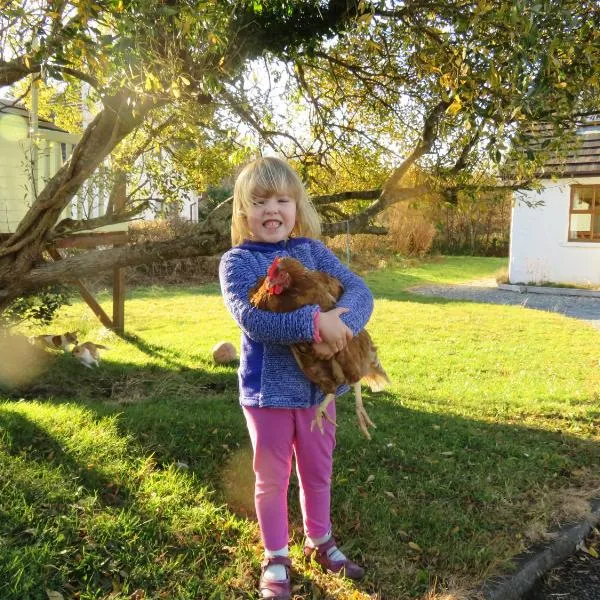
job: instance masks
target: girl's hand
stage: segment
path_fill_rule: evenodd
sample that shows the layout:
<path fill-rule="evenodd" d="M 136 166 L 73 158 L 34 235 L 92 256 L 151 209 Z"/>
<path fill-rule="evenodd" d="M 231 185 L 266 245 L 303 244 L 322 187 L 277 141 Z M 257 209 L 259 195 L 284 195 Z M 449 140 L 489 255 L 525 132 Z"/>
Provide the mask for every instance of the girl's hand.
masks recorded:
<path fill-rule="evenodd" d="M 323 342 L 327 344 L 336 352 L 341 351 L 354 336 L 350 330 L 341 319 L 339 315 L 349 312 L 349 308 L 336 308 L 320 314 L 319 323 L 319 333 Z"/>
<path fill-rule="evenodd" d="M 329 360 L 334 356 L 335 352 L 330 345 L 324 342 L 315 342 L 312 344 L 312 348 L 317 358 L 324 360 Z"/>

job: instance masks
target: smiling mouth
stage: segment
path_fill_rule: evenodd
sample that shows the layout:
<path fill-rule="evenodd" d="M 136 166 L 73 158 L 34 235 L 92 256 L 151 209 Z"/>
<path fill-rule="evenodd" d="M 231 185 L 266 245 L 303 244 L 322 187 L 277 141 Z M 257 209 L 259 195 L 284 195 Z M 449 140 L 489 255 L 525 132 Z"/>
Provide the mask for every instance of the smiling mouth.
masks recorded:
<path fill-rule="evenodd" d="M 267 229 L 275 229 L 282 225 L 282 222 L 277 220 L 270 220 L 263 222 L 263 226 Z"/>

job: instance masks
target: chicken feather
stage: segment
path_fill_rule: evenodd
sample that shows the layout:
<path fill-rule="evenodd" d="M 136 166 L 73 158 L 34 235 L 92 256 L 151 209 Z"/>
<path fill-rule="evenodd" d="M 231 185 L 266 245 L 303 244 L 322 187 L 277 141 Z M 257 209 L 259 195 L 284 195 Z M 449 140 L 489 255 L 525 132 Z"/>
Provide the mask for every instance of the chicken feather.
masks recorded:
<path fill-rule="evenodd" d="M 362 330 L 344 348 L 330 359 L 321 359 L 315 354 L 311 343 L 299 343 L 291 345 L 292 352 L 300 368 L 308 379 L 315 384 L 327 395 L 318 407 L 313 423 L 323 432 L 323 418 L 335 424 L 326 411 L 328 405 L 335 397 L 335 393 L 340 385 L 351 384 L 355 390 L 356 411 L 360 427 L 365 436 L 370 439 L 369 426 L 375 427 L 364 408 L 361 393 L 360 382 L 363 378 L 373 391 L 379 391 L 389 384 L 389 380 L 378 359 L 376 349 L 367 330 Z M 259 279 L 250 292 L 249 297 L 251 304 L 257 308 L 274 312 L 289 312 L 306 305 L 318 305 L 323 312 L 333 309 L 343 292 L 343 286 L 337 279 L 325 272 L 313 271 L 305 267 L 297 260 L 290 257 L 277 257 L 269 268 L 267 275 Z"/>

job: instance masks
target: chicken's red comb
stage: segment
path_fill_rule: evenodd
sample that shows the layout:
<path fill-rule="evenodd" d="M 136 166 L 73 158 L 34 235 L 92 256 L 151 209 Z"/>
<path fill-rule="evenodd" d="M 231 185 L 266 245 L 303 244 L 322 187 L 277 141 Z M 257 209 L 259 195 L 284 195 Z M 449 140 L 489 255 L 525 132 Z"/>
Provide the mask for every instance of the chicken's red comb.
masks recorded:
<path fill-rule="evenodd" d="M 268 279 L 272 279 L 276 277 L 279 265 L 280 260 L 282 259 L 280 257 L 276 257 L 273 262 L 270 266 L 267 272 L 267 277 Z"/>

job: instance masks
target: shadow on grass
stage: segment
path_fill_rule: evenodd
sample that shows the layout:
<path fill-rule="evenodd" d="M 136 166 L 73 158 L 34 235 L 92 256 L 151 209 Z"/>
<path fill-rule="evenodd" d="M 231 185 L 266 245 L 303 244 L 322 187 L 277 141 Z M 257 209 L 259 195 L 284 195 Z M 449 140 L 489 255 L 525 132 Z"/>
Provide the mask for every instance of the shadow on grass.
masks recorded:
<path fill-rule="evenodd" d="M 93 466 L 89 461 L 78 460 L 60 444 L 59 440 L 49 432 L 19 412 L 8 410 L 0 410 L 0 430 L 3 434 L 2 445 L 9 455 L 25 457 L 28 462 L 32 462 L 44 468 L 51 462 L 56 465 L 77 479 L 80 484 L 91 494 L 96 494 L 102 503 L 106 505 L 118 505 L 127 501 L 128 493 L 126 488 L 119 488 L 119 498 L 115 494 L 115 488 L 111 479 Z M 36 501 L 40 500 L 39 495 L 44 491 L 40 485 L 30 490 L 22 490 L 25 496 L 35 497 Z"/>
<path fill-rule="evenodd" d="M 581 488 L 593 483 L 590 476 L 600 459 L 599 443 L 562 432 L 524 426 L 514 417 L 512 422 L 489 422 L 441 412 L 426 412 L 402 407 L 400 398 L 390 393 L 365 394 L 369 414 L 378 426 L 370 442 L 363 438 L 357 426 L 350 394 L 338 400 L 338 442 L 333 479 L 333 520 L 336 535 L 349 556 L 368 567 L 367 581 L 357 584 L 357 589 L 386 598 L 401 599 L 425 593 L 434 579 L 440 587 L 459 576 L 475 582 L 499 567 L 525 546 L 524 532 L 529 524 L 549 525 L 558 508 L 553 504 L 557 491 Z M 153 456 L 159 468 L 165 469 L 184 463 L 198 488 L 206 486 L 215 493 L 214 500 L 245 518 L 252 518 L 252 477 L 248 437 L 238 401 L 235 367 L 216 374 L 200 369 L 181 370 L 104 362 L 98 370 L 73 369 L 64 357 L 58 357 L 56 371 L 29 391 L 21 389 L 13 397 L 38 398 L 50 403 L 80 403 L 97 418 L 118 415 L 117 428 L 135 440 L 140 456 Z M 33 424 L 4 418 L 0 423 L 15 439 L 33 440 L 39 456 L 52 449 L 66 477 L 102 494 L 108 482 L 100 473 L 82 473 L 80 462 Z M 301 544 L 302 536 L 297 483 L 293 476 L 290 494 L 290 532 L 294 543 Z M 306 597 L 334 598 L 327 585 L 309 578 L 299 582 Z M 124 488 L 118 510 L 137 512 L 142 519 L 150 518 Z M 185 553 L 186 545 L 169 535 L 169 542 Z M 434 406 L 440 399 L 418 398 L 419 403 Z M 247 595 L 256 582 L 248 581 L 242 588 Z M 63 362 L 68 376 L 57 374 Z M 45 384 L 51 392 L 42 393 Z"/>

